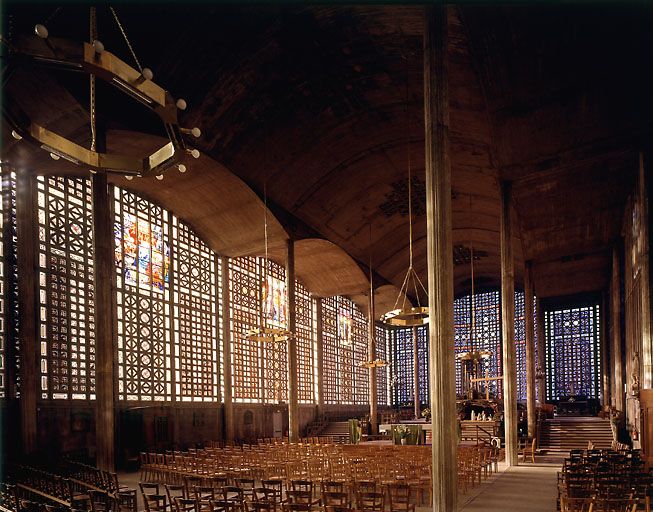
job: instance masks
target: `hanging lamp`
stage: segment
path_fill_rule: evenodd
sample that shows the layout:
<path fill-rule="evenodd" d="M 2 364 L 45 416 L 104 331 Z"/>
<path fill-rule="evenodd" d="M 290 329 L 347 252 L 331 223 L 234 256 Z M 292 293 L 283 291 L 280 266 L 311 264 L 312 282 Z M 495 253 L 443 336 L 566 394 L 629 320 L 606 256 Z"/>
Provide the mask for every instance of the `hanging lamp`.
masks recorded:
<path fill-rule="evenodd" d="M 429 320 L 429 311 L 427 306 L 423 306 L 420 301 L 420 292 L 428 297 L 427 291 L 413 267 L 413 241 L 412 218 L 412 184 L 410 138 L 409 92 L 408 83 L 408 54 L 404 56 L 406 63 L 406 118 L 407 126 L 406 133 L 407 137 L 408 197 L 409 243 L 409 265 L 393 308 L 394 309 L 381 316 L 380 320 L 387 325 L 405 327 L 427 325 Z M 409 291 L 414 292 L 417 307 L 407 302 L 407 295 Z"/>
<path fill-rule="evenodd" d="M 372 319 L 374 314 L 374 292 L 373 281 L 372 258 L 372 227 L 370 223 L 370 254 L 369 258 L 370 302 L 369 318 Z M 366 368 L 378 368 L 387 366 L 388 362 L 381 359 L 372 359 L 374 360 L 363 361 L 359 363 L 359 366 Z M 374 329 L 370 335 L 372 336 L 374 341 L 376 338 L 376 329 Z M 377 346 L 375 342 L 373 346 Z"/>
<path fill-rule="evenodd" d="M 263 266 L 263 272 L 261 288 L 260 315 L 259 324 L 250 328 L 245 337 L 246 340 L 264 343 L 275 342 L 284 342 L 294 335 L 287 328 L 271 326 L 268 322 L 268 312 L 267 308 L 268 300 L 268 296 L 271 292 L 268 280 L 268 253 L 267 196 L 266 183 L 264 180 L 264 237 L 265 259 Z"/>
<path fill-rule="evenodd" d="M 88 42 L 75 42 L 71 43 L 49 38 L 47 25 L 60 10 L 56 10 L 44 24 L 36 24 L 34 30 L 35 37 L 13 41 L 0 36 L 0 40 L 8 50 L 8 64 L 7 81 L 11 76 L 14 68 L 21 66 L 40 65 L 67 71 L 76 71 L 88 74 L 90 83 L 89 108 L 91 139 L 89 148 L 83 147 L 65 136 L 35 122 L 29 116 L 8 93 L 3 104 L 2 113 L 11 130 L 12 137 L 18 141 L 26 141 L 47 152 L 54 161 L 62 159 L 88 170 L 92 174 L 99 172 L 123 175 L 126 179 L 154 177 L 159 180 L 172 169 L 177 169 L 182 173 L 187 171 L 188 156 L 199 159 L 200 151 L 187 145 L 184 136 L 191 135 L 196 138 L 202 136 L 199 128 L 182 128 L 178 122 L 178 112 L 187 108 L 186 100 L 180 98 L 175 100 L 169 92 L 153 82 L 153 74 L 150 69 L 141 65 L 114 7 L 109 8 L 136 65 L 136 69 L 105 49 L 104 44 L 98 39 L 96 7 L 92 6 L 90 10 L 90 36 Z M 159 118 L 167 134 L 168 142 L 151 153 L 135 156 L 127 153 L 101 151 L 97 142 L 96 113 L 96 77 L 113 86 L 120 92 L 145 106 Z"/>
<path fill-rule="evenodd" d="M 475 305 L 474 264 L 474 250 L 473 239 L 471 234 L 472 218 L 472 196 L 470 192 L 469 199 L 470 227 L 470 266 L 471 282 L 470 311 L 471 317 L 469 335 L 469 344 L 470 350 L 468 351 L 456 354 L 456 359 L 462 362 L 469 362 L 473 364 L 474 373 L 476 373 L 478 363 L 482 361 L 486 361 L 492 357 L 492 351 L 485 349 L 477 351 L 474 345 L 475 327 Z"/>

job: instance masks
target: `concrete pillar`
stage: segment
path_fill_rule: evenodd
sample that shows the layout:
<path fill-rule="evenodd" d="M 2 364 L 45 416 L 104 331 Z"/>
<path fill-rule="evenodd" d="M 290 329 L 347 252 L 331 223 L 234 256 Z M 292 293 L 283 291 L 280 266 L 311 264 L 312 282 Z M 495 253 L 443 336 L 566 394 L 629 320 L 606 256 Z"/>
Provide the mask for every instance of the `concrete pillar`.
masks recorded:
<path fill-rule="evenodd" d="M 516 359 L 514 321 L 514 270 L 512 205 L 511 184 L 503 182 L 501 186 L 500 246 L 501 250 L 501 288 L 503 367 L 503 393 L 506 458 L 506 463 L 510 466 L 518 465 L 518 442 L 517 429 L 518 425 L 517 400 Z"/>
<path fill-rule="evenodd" d="M 431 406 L 432 416 L 432 464 L 433 510 L 437 512 L 450 512 L 457 509 L 457 441 L 453 328 L 453 265 L 451 187 L 451 170 L 449 156 L 449 126 L 448 69 L 447 49 L 448 35 L 447 8 L 443 3 L 425 6 L 424 62 L 425 169 L 426 181 L 427 239 L 427 258 L 430 325 L 429 333 Z"/>
<path fill-rule="evenodd" d="M 287 327 L 291 334 L 288 340 L 288 375 L 289 381 L 288 385 L 289 395 L 288 413 L 289 435 L 289 442 L 294 443 L 299 442 L 299 419 L 298 396 L 298 373 L 296 329 L 296 304 L 295 281 L 295 266 L 294 241 L 290 238 L 287 243 L 286 278 L 287 306 L 288 310 Z"/>
<path fill-rule="evenodd" d="M 601 361 L 600 367 L 601 389 L 601 403 L 603 406 L 607 406 L 611 405 L 611 398 L 609 352 L 609 348 L 607 322 L 608 317 L 606 308 L 608 301 L 606 298 L 606 293 L 603 293 L 601 299 L 599 340 L 600 344 L 599 346 Z"/>
<path fill-rule="evenodd" d="M 625 412 L 624 370 L 623 359 L 621 329 L 621 301 L 620 266 L 619 249 L 615 247 L 613 250 L 612 261 L 612 272 L 610 289 L 611 301 L 610 315 L 611 321 L 611 356 L 613 363 L 613 393 L 614 407 L 621 412 Z"/>
<path fill-rule="evenodd" d="M 27 456 L 37 451 L 37 424 L 38 364 L 38 340 L 36 326 L 37 317 L 36 300 L 36 261 L 35 244 L 38 239 L 34 215 L 35 209 L 35 190 L 33 177 L 24 171 L 16 173 L 16 200 L 18 293 L 20 364 L 20 407 L 22 442 L 23 453 Z"/>
<path fill-rule="evenodd" d="M 649 234 L 649 211 L 647 187 L 647 178 L 644 166 L 644 156 L 640 151 L 639 166 L 639 175 L 638 200 L 641 207 L 640 221 L 641 225 L 641 248 L 642 246 L 640 273 L 640 299 L 641 303 L 640 314 L 642 345 L 640 375 L 641 389 L 653 389 L 653 335 L 651 331 L 650 289 Z"/>
<path fill-rule="evenodd" d="M 369 367 L 369 389 L 370 411 L 370 418 L 371 434 L 378 434 L 378 416 L 377 409 L 378 405 L 377 374 L 378 369 L 374 366 Z M 368 352 L 368 361 L 376 361 L 376 335 L 373 291 L 371 288 L 369 296 L 369 303 L 368 334 L 369 339 Z"/>
<path fill-rule="evenodd" d="M 223 318 L 222 331 L 223 348 L 224 404 L 225 440 L 228 442 L 233 442 L 235 438 L 234 409 L 233 403 L 232 366 L 231 330 L 230 325 L 231 320 L 230 313 L 231 296 L 229 286 L 229 258 L 221 256 L 222 277 L 221 281 L 223 302 L 222 305 L 222 320 Z"/>
<path fill-rule="evenodd" d="M 536 421 L 535 359 L 534 307 L 534 298 L 532 278 L 532 266 L 530 260 L 526 265 L 524 276 L 524 294 L 525 306 L 524 313 L 525 317 L 526 367 L 526 380 L 528 435 L 530 438 L 535 437 L 537 428 Z"/>
<path fill-rule="evenodd" d="M 96 430 L 97 464 L 98 468 L 108 471 L 115 471 L 115 406 L 114 333 L 115 317 L 113 303 L 113 282 L 115 274 L 115 264 L 113 258 L 114 239 L 112 207 L 106 173 L 96 173 L 92 179 L 93 198 L 94 248 L 94 268 L 96 347 Z"/>

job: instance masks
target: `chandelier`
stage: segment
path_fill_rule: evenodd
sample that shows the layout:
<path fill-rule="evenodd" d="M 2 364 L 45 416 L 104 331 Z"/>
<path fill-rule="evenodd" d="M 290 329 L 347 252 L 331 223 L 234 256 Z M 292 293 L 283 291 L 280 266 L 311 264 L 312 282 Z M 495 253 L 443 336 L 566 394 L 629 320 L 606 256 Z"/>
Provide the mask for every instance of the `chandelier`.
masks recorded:
<path fill-rule="evenodd" d="M 264 237 L 265 259 L 263 265 L 263 272 L 261 290 L 264 290 L 261 294 L 259 324 L 248 329 L 245 340 L 265 343 L 270 342 L 284 342 L 294 335 L 289 330 L 283 327 L 276 327 L 268 324 L 268 302 L 270 299 L 272 291 L 269 286 L 267 278 L 268 268 L 268 249 L 267 194 L 266 185 L 264 181 Z"/>
<path fill-rule="evenodd" d="M 384 367 L 388 365 L 388 362 L 384 360 L 378 359 L 375 360 L 359 362 L 359 366 L 365 368 L 377 368 Z"/>
<path fill-rule="evenodd" d="M 370 223 L 369 243 L 370 249 L 369 262 L 370 300 L 370 307 L 369 316 L 371 322 L 374 317 L 374 292 L 373 279 L 372 256 L 372 227 Z M 388 365 L 387 361 L 380 359 L 375 359 L 373 360 L 363 361 L 359 363 L 360 367 L 371 369 L 372 368 L 380 368 Z M 372 337 L 371 341 L 375 341 L 376 328 L 370 330 L 370 337 Z M 377 346 L 375 342 L 373 346 Z"/>
<path fill-rule="evenodd" d="M 15 43 L 4 38 L 0 40 L 9 49 L 8 70 L 15 66 L 36 64 L 60 70 L 81 72 L 89 75 L 90 95 L 89 106 L 91 141 L 87 149 L 66 137 L 35 122 L 9 97 L 3 103 L 3 116 L 10 127 L 14 139 L 27 141 L 49 153 L 53 160 L 64 159 L 93 173 L 102 172 L 118 174 L 130 179 L 137 177 L 163 179 L 163 174 L 175 167 L 182 173 L 186 172 L 187 157 L 200 158 L 199 150 L 187 146 L 183 135 L 202 136 L 199 128 L 181 128 L 178 122 L 178 111 L 187 109 L 186 101 L 181 98 L 175 100 L 170 93 L 155 83 L 151 69 L 142 67 L 114 8 L 109 8 L 138 69 L 131 66 L 106 49 L 98 37 L 96 13 L 96 7 L 90 7 L 90 33 L 89 42 L 71 42 L 50 38 L 48 29 L 45 24 L 36 24 L 32 38 Z M 108 83 L 133 100 L 145 106 L 159 118 L 167 134 L 168 142 L 151 153 L 137 156 L 103 151 L 98 148 L 96 117 L 96 78 Z M 11 77 L 10 70 L 4 76 Z"/>
<path fill-rule="evenodd" d="M 429 320 L 429 311 L 427 306 L 423 306 L 420 301 L 420 293 L 428 298 L 428 292 L 413 267 L 413 240 L 412 211 L 412 185 L 410 139 L 410 117 L 408 108 L 409 102 L 408 75 L 408 59 L 406 56 L 406 113 L 407 127 L 406 132 L 407 136 L 408 200 L 409 242 L 409 265 L 392 310 L 383 315 L 380 320 L 387 325 L 404 327 L 426 325 Z M 409 291 L 413 293 L 418 305 L 407 304 L 407 295 Z"/>

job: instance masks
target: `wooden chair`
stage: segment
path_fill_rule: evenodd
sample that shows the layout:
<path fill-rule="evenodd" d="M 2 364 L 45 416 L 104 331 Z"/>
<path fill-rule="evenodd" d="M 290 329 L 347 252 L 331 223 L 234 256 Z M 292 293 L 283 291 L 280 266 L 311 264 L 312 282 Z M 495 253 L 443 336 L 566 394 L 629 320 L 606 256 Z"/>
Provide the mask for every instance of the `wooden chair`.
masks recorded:
<path fill-rule="evenodd" d="M 267 479 L 261 481 L 261 487 L 271 491 L 274 493 L 275 501 L 277 504 L 281 504 L 282 500 L 283 482 L 281 479 Z"/>
<path fill-rule="evenodd" d="M 388 486 L 389 496 L 389 512 L 415 512 L 415 504 L 411 503 L 412 491 L 411 486 L 405 483 L 396 483 Z"/>
<path fill-rule="evenodd" d="M 313 499 L 312 490 L 290 490 L 286 492 L 286 502 L 291 503 L 308 504 L 312 506 L 319 504 L 320 500 L 318 499 Z"/>
<path fill-rule="evenodd" d="M 147 494 L 143 493 L 143 499 L 144 503 L 146 512 L 167 512 L 168 508 L 166 502 L 166 496 L 158 494 Z"/>
<path fill-rule="evenodd" d="M 114 496 L 114 508 L 115 512 L 137 512 L 137 498 L 136 491 L 135 490 L 131 491 L 118 491 Z"/>
<path fill-rule="evenodd" d="M 380 492 L 360 492 L 357 499 L 358 505 L 357 507 L 359 511 L 366 512 L 383 512 L 385 505 L 384 493 Z"/>
<path fill-rule="evenodd" d="M 239 487 L 235 486 L 225 486 L 222 490 L 223 500 L 229 502 L 233 503 L 236 508 L 241 511 L 245 512 L 245 503 L 244 494 L 243 490 Z"/>
<path fill-rule="evenodd" d="M 187 498 L 175 497 L 174 505 L 176 512 L 198 512 L 198 504 L 196 500 L 192 498 Z"/>
<path fill-rule="evenodd" d="M 536 438 L 531 438 L 525 440 L 524 444 L 521 449 L 522 461 L 526 462 L 528 456 L 531 463 L 535 463 L 536 442 L 537 442 Z"/>
<path fill-rule="evenodd" d="M 113 507 L 112 506 L 109 494 L 107 492 L 94 490 L 90 490 L 88 494 L 89 495 L 90 509 L 93 512 L 111 512 Z"/>
<path fill-rule="evenodd" d="M 306 503 L 290 503 L 286 502 L 282 504 L 282 512 L 313 512 L 313 505 Z"/>
<path fill-rule="evenodd" d="M 351 508 L 351 503 L 350 498 L 348 493 L 344 492 L 332 491 L 323 491 L 321 495 L 321 501 L 324 511 L 325 512 L 332 512 L 336 507 L 343 508 Z"/>
<path fill-rule="evenodd" d="M 237 506 L 234 502 L 221 499 L 219 500 L 213 500 L 210 502 L 212 510 L 212 512 L 238 512 Z"/>

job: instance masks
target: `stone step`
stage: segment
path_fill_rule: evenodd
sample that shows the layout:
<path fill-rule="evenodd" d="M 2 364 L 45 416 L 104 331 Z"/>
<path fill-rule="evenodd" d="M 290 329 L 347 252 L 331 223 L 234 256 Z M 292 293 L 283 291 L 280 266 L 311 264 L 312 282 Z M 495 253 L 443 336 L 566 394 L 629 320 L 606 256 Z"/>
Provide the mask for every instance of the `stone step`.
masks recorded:
<path fill-rule="evenodd" d="M 539 445 L 541 449 L 552 450 L 560 450 L 585 449 L 590 441 L 598 448 L 610 448 L 612 441 L 612 433 L 609 421 L 598 418 L 588 418 L 586 417 L 578 418 L 571 417 L 548 420 L 542 423 L 542 431 L 540 435 L 540 441 Z"/>

